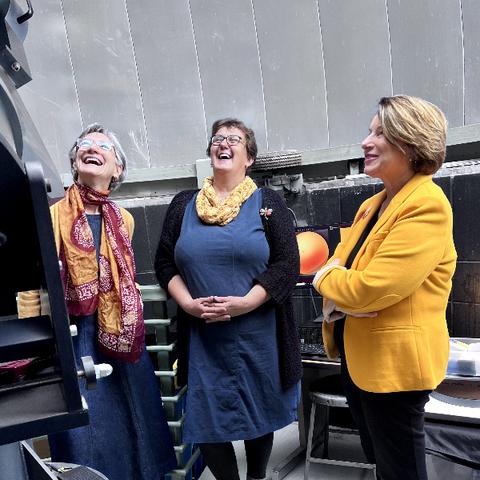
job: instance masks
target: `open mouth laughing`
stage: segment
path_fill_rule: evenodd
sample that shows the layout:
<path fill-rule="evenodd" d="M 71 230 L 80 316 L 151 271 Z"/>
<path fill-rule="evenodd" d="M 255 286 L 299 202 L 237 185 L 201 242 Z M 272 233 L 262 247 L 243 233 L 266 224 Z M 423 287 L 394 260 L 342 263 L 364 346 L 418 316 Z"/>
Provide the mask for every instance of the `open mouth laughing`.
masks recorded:
<path fill-rule="evenodd" d="M 88 156 L 82 159 L 82 160 L 84 164 L 88 165 L 103 166 L 103 161 L 100 159 L 96 157 L 92 156 Z"/>

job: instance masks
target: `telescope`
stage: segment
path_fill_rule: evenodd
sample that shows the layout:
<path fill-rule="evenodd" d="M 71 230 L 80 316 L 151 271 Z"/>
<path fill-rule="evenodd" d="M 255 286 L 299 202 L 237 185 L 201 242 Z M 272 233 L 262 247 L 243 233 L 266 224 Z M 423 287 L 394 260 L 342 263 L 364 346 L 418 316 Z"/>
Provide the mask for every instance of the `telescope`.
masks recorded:
<path fill-rule="evenodd" d="M 32 80 L 23 47 L 28 21 L 33 14 L 33 8 L 29 0 L 26 11 L 14 0 L 0 0 L 0 296 L 0 366 L 8 367 L 0 370 L 0 478 L 40 480 L 57 478 L 44 465 L 24 440 L 88 424 L 88 412 L 80 393 L 69 324 L 49 209 L 49 204 L 64 195 L 62 182 L 16 89 Z M 16 299 L 18 291 L 41 290 L 42 315 L 24 319 L 18 319 Z M 87 377 L 87 388 L 95 383 L 95 369 L 90 357 L 85 357 L 82 375 Z M 17 375 L 17 365 L 24 365 L 24 370 Z"/>

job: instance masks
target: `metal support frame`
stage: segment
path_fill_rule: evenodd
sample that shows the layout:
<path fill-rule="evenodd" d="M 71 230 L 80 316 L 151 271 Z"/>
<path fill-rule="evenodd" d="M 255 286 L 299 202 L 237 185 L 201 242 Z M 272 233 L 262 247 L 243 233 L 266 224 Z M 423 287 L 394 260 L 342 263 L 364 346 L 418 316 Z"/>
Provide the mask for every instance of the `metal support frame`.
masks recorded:
<path fill-rule="evenodd" d="M 10 306 L 9 299 L 17 290 L 45 287 L 48 296 L 50 314 L 28 320 L 2 317 L 0 323 L 0 362 L 35 357 L 53 356 L 54 370 L 41 377 L 0 387 L 0 409 L 2 413 L 0 420 L 0 445 L 88 424 L 88 414 L 80 394 L 67 312 L 64 297 L 43 172 L 41 165 L 37 161 L 26 162 L 24 166 L 26 174 L 21 172 L 22 162 L 6 147 L 11 159 L 5 154 L 3 158 L 5 172 L 19 172 L 11 177 L 15 182 L 16 195 L 26 199 L 24 203 L 16 202 L 16 197 L 11 199 L 18 210 L 9 208 L 14 218 L 2 217 L 2 228 L 6 233 L 9 250 L 2 257 L 7 263 L 6 268 L 13 261 L 23 255 L 29 260 L 22 263 L 24 279 L 19 275 L 8 289 L 4 284 L 5 295 L 0 298 Z M 16 245 L 15 237 L 18 229 L 13 221 L 21 217 L 28 226 L 29 239 L 32 254 L 28 256 L 20 249 L 24 244 Z"/>

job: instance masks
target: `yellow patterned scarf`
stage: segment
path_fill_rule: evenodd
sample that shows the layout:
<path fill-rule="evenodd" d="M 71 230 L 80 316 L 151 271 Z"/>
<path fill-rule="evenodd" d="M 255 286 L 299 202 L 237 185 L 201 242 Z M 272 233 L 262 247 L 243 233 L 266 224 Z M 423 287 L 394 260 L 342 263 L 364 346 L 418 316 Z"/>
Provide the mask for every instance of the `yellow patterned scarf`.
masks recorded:
<path fill-rule="evenodd" d="M 232 221 L 238 214 L 242 205 L 252 194 L 258 188 L 250 177 L 246 176 L 242 182 L 234 188 L 227 198 L 221 202 L 217 199 L 217 196 L 213 186 L 213 177 L 209 177 L 205 178 L 203 187 L 199 192 L 196 199 L 196 206 L 197 214 L 203 222 L 210 224 L 225 225 Z"/>
<path fill-rule="evenodd" d="M 76 316 L 85 316 L 97 312 L 98 334 L 98 341 L 100 349 L 109 356 L 128 362 L 136 362 L 144 351 L 144 333 L 143 310 L 141 299 L 135 283 L 135 265 L 133 251 L 128 232 L 119 207 L 107 197 L 109 192 L 98 192 L 86 186 L 75 183 L 68 189 L 64 198 L 58 205 L 58 226 L 60 234 L 59 256 L 63 267 L 61 271 L 67 307 L 70 314 Z M 99 259 L 97 260 L 96 250 L 93 235 L 89 225 L 84 206 L 85 203 L 100 206 L 103 217 Z"/>

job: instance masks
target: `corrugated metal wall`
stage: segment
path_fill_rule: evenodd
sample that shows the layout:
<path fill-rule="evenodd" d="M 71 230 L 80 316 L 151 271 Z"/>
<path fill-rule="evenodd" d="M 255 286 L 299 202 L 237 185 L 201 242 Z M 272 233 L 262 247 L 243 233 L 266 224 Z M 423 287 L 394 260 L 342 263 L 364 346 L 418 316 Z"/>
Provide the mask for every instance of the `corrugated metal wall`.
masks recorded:
<path fill-rule="evenodd" d="M 480 29 L 480 2 L 475 0 L 96 0 L 41 0 L 36 2 L 25 46 L 34 80 L 19 90 L 56 165 L 63 174 L 69 171 L 66 152 L 84 125 L 99 120 L 118 133 L 129 155 L 129 171 L 148 169 L 155 176 L 203 158 L 208 128 L 215 119 L 225 116 L 238 116 L 255 129 L 261 151 L 290 149 L 314 150 L 358 143 L 363 138 L 379 96 L 402 93 L 422 96 L 439 105 L 446 112 L 451 128 L 480 122 Z"/>

